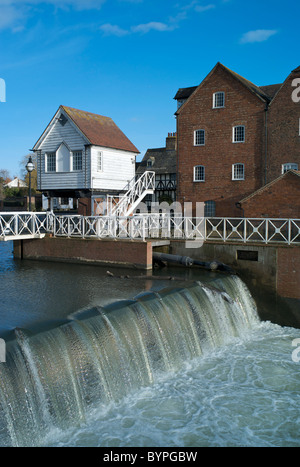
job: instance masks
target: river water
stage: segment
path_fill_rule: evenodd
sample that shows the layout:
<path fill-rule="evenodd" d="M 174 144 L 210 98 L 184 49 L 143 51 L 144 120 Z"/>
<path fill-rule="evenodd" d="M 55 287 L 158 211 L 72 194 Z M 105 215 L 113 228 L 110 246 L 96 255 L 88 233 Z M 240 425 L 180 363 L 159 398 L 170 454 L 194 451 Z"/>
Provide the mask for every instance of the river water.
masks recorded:
<path fill-rule="evenodd" d="M 8 358 L 6 363 L 0 363 L 0 446 L 71 446 L 138 447 L 265 446 L 300 446 L 300 362 L 295 339 L 300 339 L 300 330 L 258 320 L 252 297 L 239 279 L 223 278 L 217 275 L 200 271 L 178 270 L 172 273 L 199 282 L 191 288 L 188 282 L 121 277 L 139 275 L 132 271 L 112 270 L 114 277 L 107 274 L 107 268 L 100 267 L 12 260 L 12 243 L 0 243 L 0 337 L 7 342 Z M 138 302 L 123 302 L 146 292 Z M 166 275 L 165 270 L 154 273 Z"/>

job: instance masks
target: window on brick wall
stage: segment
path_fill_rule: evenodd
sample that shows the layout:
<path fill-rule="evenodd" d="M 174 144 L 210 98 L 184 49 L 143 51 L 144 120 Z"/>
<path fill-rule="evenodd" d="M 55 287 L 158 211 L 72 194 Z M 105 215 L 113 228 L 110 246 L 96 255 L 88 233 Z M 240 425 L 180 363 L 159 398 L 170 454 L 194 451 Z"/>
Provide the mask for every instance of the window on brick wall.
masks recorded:
<path fill-rule="evenodd" d="M 205 167 L 201 165 L 194 167 L 194 182 L 204 182 L 205 180 Z"/>
<path fill-rule="evenodd" d="M 232 135 L 233 141 L 234 143 L 245 142 L 245 126 L 242 125 L 238 125 L 233 127 L 233 137 Z"/>
<path fill-rule="evenodd" d="M 282 165 L 282 174 L 286 173 L 289 170 L 298 170 L 298 164 L 296 163 L 286 163 Z"/>
<path fill-rule="evenodd" d="M 238 163 L 232 165 L 232 180 L 244 180 L 244 164 Z"/>
<path fill-rule="evenodd" d="M 205 145 L 205 130 L 201 129 L 199 129 L 194 131 L 194 145 L 197 146 L 201 146 Z"/>
<path fill-rule="evenodd" d="M 221 108 L 225 107 L 225 93 L 223 92 L 217 92 L 213 94 L 213 108 Z"/>
<path fill-rule="evenodd" d="M 215 217 L 216 209 L 216 205 L 215 201 L 211 200 L 207 200 L 209 201 L 205 201 L 204 214 L 205 217 Z"/>

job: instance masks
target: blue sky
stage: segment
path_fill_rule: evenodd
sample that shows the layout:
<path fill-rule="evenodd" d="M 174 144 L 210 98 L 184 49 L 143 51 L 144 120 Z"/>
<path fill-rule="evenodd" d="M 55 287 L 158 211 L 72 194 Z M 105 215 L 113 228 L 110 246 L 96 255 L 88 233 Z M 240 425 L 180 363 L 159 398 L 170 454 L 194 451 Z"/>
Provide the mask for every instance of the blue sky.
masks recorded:
<path fill-rule="evenodd" d="M 218 61 L 258 85 L 281 83 L 293 69 L 300 65 L 299 43 L 300 35 L 299 27 L 300 3 L 293 0 L 166 0 L 0 0 L 0 77 L 6 83 L 6 102 L 0 102 L 0 169 L 8 169 L 11 175 L 20 175 L 20 162 L 33 146 L 61 104 L 111 117 L 143 154 L 147 149 L 164 146 L 167 133 L 176 131 L 175 111 L 176 103 L 173 98 L 179 88 L 198 85 Z"/>

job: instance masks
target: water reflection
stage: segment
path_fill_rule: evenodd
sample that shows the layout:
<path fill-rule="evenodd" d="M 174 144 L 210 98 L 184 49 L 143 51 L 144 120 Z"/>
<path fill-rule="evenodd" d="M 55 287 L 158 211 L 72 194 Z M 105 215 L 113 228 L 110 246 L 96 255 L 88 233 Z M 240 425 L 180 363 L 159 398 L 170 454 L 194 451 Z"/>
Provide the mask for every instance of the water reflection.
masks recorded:
<path fill-rule="evenodd" d="M 12 250 L 13 246 L 12 242 L 0 242 L 0 337 L 8 338 L 9 332 L 18 327 L 34 330 L 46 323 L 67 319 L 69 315 L 79 310 L 112 303 L 119 300 L 130 299 L 141 292 L 149 290 L 157 290 L 170 285 L 170 281 L 164 279 L 165 271 L 156 271 L 155 274 L 160 275 L 162 280 L 148 280 L 137 278 L 146 274 L 143 272 L 130 269 L 115 268 L 111 269 L 113 276 L 107 274 L 108 267 L 34 261 L 26 260 L 27 261 L 14 260 Z M 209 277 L 200 271 L 196 275 L 185 269 L 176 270 L 176 276 L 180 276 L 184 279 L 191 279 Z M 166 274 L 173 274 L 169 270 Z"/>

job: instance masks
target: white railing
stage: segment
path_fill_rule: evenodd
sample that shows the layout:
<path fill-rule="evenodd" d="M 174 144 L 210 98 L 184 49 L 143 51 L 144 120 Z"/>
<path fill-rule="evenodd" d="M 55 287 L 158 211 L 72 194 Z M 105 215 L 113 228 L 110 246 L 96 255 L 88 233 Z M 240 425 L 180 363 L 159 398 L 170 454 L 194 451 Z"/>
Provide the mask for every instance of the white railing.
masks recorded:
<path fill-rule="evenodd" d="M 76 215 L 68 215 L 56 216 L 52 213 L 33 213 L 24 212 L 20 213 L 0 213 L 0 239 L 11 240 L 17 237 L 28 237 L 35 238 L 50 232 L 54 236 L 86 238 L 92 237 L 97 238 L 144 239 L 177 239 L 233 243 L 251 243 L 300 245 L 300 219 L 224 218 L 207 218 L 203 217 L 197 218 L 166 214 L 142 214 L 130 216 L 91 216 L 87 217 Z"/>
<path fill-rule="evenodd" d="M 53 230 L 53 214 L 43 212 L 39 213 L 27 212 L 4 212 L 0 214 L 0 239 L 5 240 L 13 239 L 17 237 L 32 237 L 30 238 L 39 237 Z"/>
<path fill-rule="evenodd" d="M 167 214 L 152 214 L 148 215 L 120 216 L 96 216 L 92 217 L 72 216 L 55 216 L 53 235 L 58 236 L 77 237 L 114 238 L 149 239 L 153 238 L 168 239 L 183 239 L 187 240 L 250 243 L 262 243 L 266 244 L 283 243 L 288 245 L 295 244 L 300 244 L 300 219 L 266 219 L 232 218 L 196 218 L 177 216 L 171 216 Z"/>
<path fill-rule="evenodd" d="M 137 178 L 138 179 L 134 178 L 128 185 L 125 189 L 127 189 L 126 193 L 120 198 L 115 197 L 110 195 L 108 197 L 108 211 L 109 215 L 116 216 L 129 216 L 135 210 L 137 206 L 147 194 L 152 194 L 155 189 L 155 172 L 147 171 Z"/>

